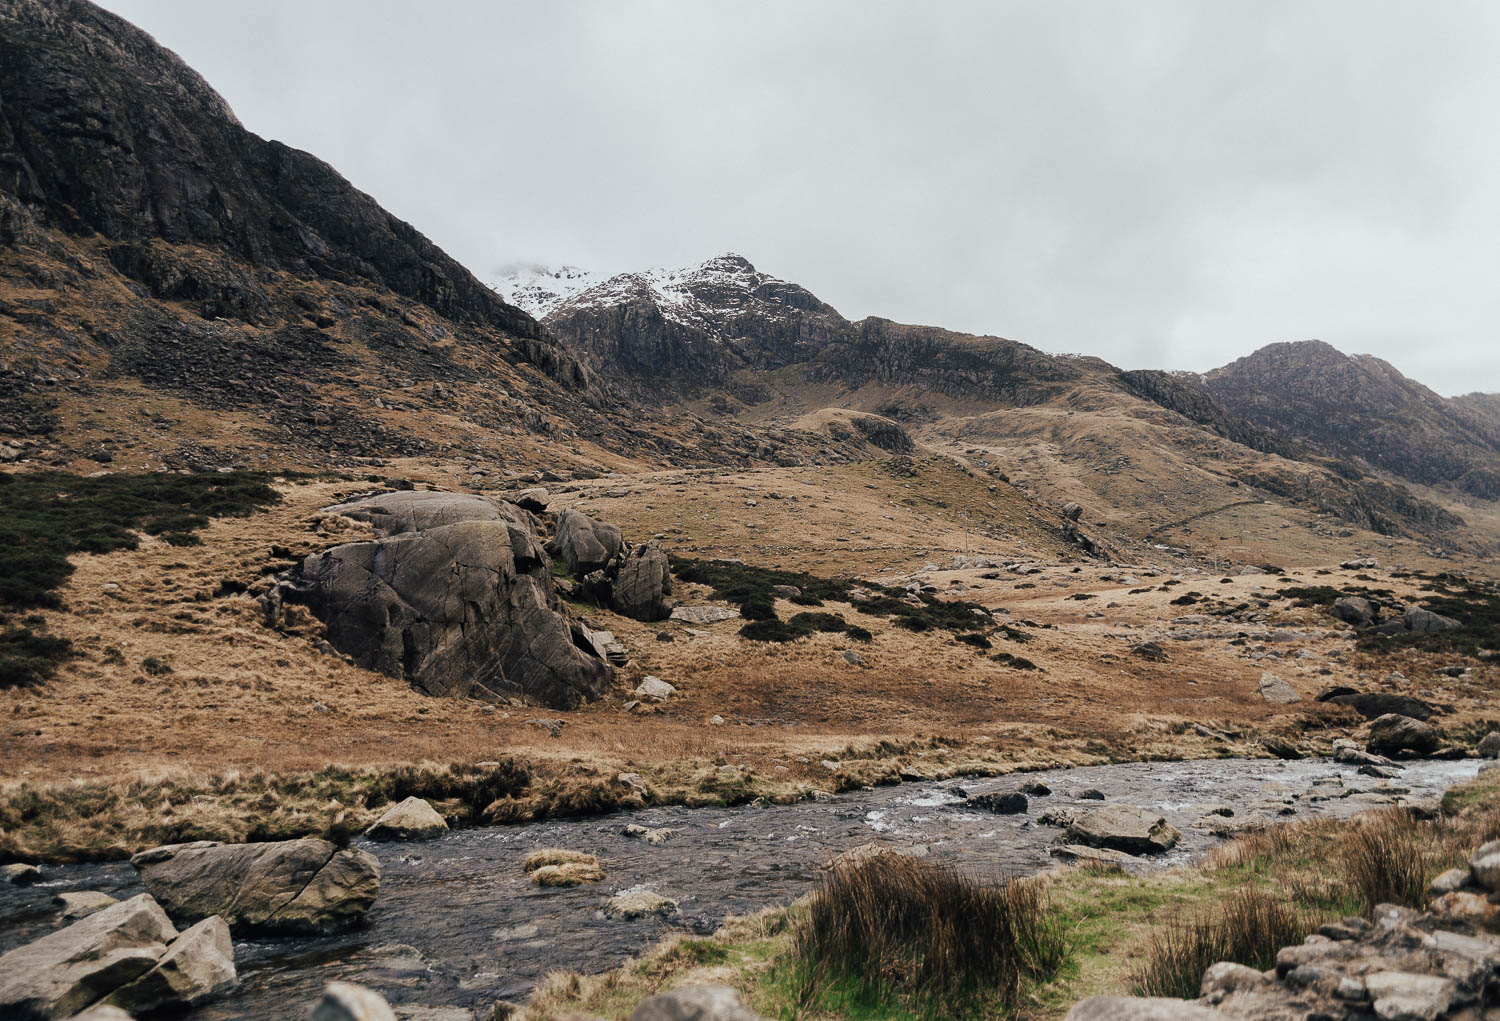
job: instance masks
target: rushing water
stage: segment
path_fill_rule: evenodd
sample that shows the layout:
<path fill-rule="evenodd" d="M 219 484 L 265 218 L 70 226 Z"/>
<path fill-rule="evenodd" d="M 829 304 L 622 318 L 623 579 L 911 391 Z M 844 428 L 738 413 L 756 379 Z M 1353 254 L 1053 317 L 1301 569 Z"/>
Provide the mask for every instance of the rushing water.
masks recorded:
<path fill-rule="evenodd" d="M 231 998 L 192 1012 L 193 1021 L 227 1018 L 303 1016 L 327 980 L 354 980 L 380 990 L 395 1006 L 485 1007 L 497 999 L 522 999 L 549 969 L 601 972 L 640 952 L 671 929 L 711 933 L 725 917 L 788 902 L 807 890 L 829 857 L 873 839 L 899 849 L 925 846 L 934 859 L 951 861 L 980 876 L 1018 875 L 1046 867 L 1060 831 L 1032 821 L 1047 806 L 1078 804 L 1077 794 L 1096 788 L 1110 801 L 1159 810 L 1185 834 L 1180 846 L 1144 868 L 1180 862 L 1199 854 L 1215 839 L 1190 826 L 1210 805 L 1228 805 L 1241 815 L 1294 803 L 1295 817 L 1352 813 L 1370 806 L 1361 799 L 1307 796 L 1315 783 L 1338 777 L 1346 790 L 1375 791 L 1384 783 L 1328 761 L 1213 760 L 1197 762 L 1129 764 L 1048 771 L 991 781 L 961 780 L 858 791 L 793 805 L 715 809 L 658 808 L 594 818 L 458 831 L 429 842 L 362 844 L 380 858 L 383 888 L 363 927 L 333 937 L 238 940 L 235 953 L 242 984 Z M 30 888 L 0 887 L 0 953 L 61 926 L 52 898 L 65 890 L 100 890 L 122 898 L 143 891 L 132 866 L 120 864 L 45 867 L 43 882 Z M 567 889 L 534 887 L 521 872 L 520 861 L 533 849 L 553 846 L 597 853 L 609 871 L 604 883 Z M 966 810 L 959 790 L 1010 786 L 1038 780 L 1053 789 L 1024 815 L 1004 816 Z M 672 920 L 607 921 L 598 910 L 610 895 L 639 887 L 678 900 L 682 917 Z M 1394 783 L 1414 796 L 1431 795 L 1476 774 L 1477 761 L 1411 763 Z M 677 831 L 658 847 L 622 835 L 629 822 Z"/>

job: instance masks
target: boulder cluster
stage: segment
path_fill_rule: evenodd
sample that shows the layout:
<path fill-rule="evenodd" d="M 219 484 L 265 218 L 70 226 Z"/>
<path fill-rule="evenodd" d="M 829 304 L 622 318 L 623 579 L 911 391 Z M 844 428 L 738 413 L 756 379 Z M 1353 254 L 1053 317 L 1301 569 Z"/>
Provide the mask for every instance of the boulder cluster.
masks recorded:
<path fill-rule="evenodd" d="M 224 995 L 238 984 L 232 934 L 330 933 L 357 923 L 375 900 L 380 888 L 379 864 L 370 853 L 311 838 L 278 842 L 227 844 L 204 841 L 153 848 L 132 858 L 148 891 L 121 902 L 94 892 L 63 895 L 63 918 L 77 921 L 0 956 L 0 1017 L 19 1020 L 81 1017 L 101 1021 L 192 1007 Z"/>
<path fill-rule="evenodd" d="M 344 543 L 308 556 L 262 598 L 269 623 L 281 624 L 287 604 L 304 604 L 325 625 L 328 644 L 361 666 L 403 679 L 424 693 L 495 701 L 522 695 L 554 709 L 569 709 L 601 695 L 613 679 L 609 644 L 568 614 L 549 554 L 559 557 L 597 600 L 639 620 L 662 620 L 672 611 L 663 598 L 672 589 L 667 557 L 655 541 L 631 548 L 617 529 L 572 510 L 564 511 L 550 540 L 543 540 L 548 519 L 532 509 L 546 506 L 534 491 L 517 504 L 473 495 L 436 492 L 394 492 L 365 497 L 329 508 L 326 513 L 370 524 L 373 538 Z"/>
<path fill-rule="evenodd" d="M 1428 891 L 1430 902 L 1425 912 L 1393 905 L 1378 905 L 1371 918 L 1353 917 L 1325 925 L 1301 944 L 1281 949 L 1274 967 L 1264 972 L 1233 962 L 1217 962 L 1204 973 L 1198 1001 L 1100 996 L 1083 1000 L 1068 1014 L 1068 1021 L 1222 1021 L 1251 1018 L 1266 1021 L 1303 1021 L 1312 1017 L 1332 1021 L 1478 1021 L 1495 1016 L 1496 989 L 1500 987 L 1500 840 L 1476 849 L 1467 868 L 1451 870 L 1435 879 Z"/>

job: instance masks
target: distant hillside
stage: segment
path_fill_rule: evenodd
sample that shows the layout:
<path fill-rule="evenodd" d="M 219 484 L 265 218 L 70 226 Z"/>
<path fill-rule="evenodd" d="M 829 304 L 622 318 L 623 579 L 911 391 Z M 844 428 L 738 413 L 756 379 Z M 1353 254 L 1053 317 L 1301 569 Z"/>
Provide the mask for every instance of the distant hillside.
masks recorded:
<path fill-rule="evenodd" d="M 1483 499 L 1500 499 L 1500 416 L 1495 409 L 1497 397 L 1481 395 L 1448 400 L 1405 376 L 1387 362 L 1369 355 L 1348 356 L 1320 340 L 1272 344 L 1202 377 L 1203 385 L 1227 411 L 1287 439 L 1306 441 L 1338 457 L 1361 460 L 1391 474 L 1429 485 L 1449 484 Z"/>

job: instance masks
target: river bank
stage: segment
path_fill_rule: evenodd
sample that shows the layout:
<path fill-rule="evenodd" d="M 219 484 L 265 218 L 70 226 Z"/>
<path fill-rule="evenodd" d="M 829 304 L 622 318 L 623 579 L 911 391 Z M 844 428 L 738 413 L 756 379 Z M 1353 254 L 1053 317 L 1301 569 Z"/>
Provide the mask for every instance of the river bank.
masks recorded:
<path fill-rule="evenodd" d="M 870 841 L 956 863 L 982 877 L 1024 876 L 1052 866 L 1049 849 L 1061 832 L 1037 819 L 1047 809 L 1096 803 L 1079 796 L 1097 790 L 1109 804 L 1130 804 L 1159 812 L 1184 834 L 1177 848 L 1131 868 L 1151 872 L 1196 859 L 1221 841 L 1196 823 L 1214 811 L 1230 810 L 1239 819 L 1343 818 L 1380 801 L 1432 798 L 1478 771 L 1477 760 L 1411 762 L 1396 781 L 1381 781 L 1330 761 L 1221 760 L 1139 763 L 1034 771 L 1025 777 L 1052 789 L 1017 816 L 978 811 L 963 801 L 963 790 L 985 785 L 974 780 L 915 782 L 773 804 L 710 807 L 660 806 L 596 817 L 458 830 L 429 843 L 359 843 L 380 857 L 383 889 L 362 928 L 334 937 L 242 941 L 235 947 L 242 983 L 232 998 L 194 1012 L 193 1019 L 215 1019 L 300 1010 L 330 978 L 356 981 L 381 991 L 396 1004 L 482 1011 L 497 1000 L 522 1001 L 552 972 L 606 973 L 673 933 L 706 939 L 730 918 L 782 907 L 808 891 L 829 858 Z M 140 891 L 133 867 L 120 863 L 45 866 L 42 883 L 26 889 L 0 888 L 0 952 L 38 936 L 60 924 L 51 898 L 67 890 L 98 890 L 120 898 Z M 603 883 L 570 888 L 542 888 L 529 883 L 520 865 L 527 854 L 542 847 L 562 847 L 599 855 L 608 873 Z M 679 910 L 669 918 L 610 919 L 599 910 L 610 895 L 644 889 L 674 900 Z M 625 835 L 627 824 L 674 831 L 658 845 Z"/>

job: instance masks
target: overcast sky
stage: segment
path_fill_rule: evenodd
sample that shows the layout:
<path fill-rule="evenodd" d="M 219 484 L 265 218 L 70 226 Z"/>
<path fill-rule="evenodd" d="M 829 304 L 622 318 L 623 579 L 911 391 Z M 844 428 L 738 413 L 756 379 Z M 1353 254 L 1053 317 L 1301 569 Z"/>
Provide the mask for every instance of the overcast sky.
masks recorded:
<path fill-rule="evenodd" d="M 1015 338 L 1049 351 L 1094 353 L 1124 367 L 1209 369 L 1272 341 L 1321 338 L 1348 352 L 1374 352 L 1443 394 L 1500 388 L 1500 2 L 1189 0 L 888 3 L 875 0 L 508 2 L 492 0 L 104 0 L 202 72 L 253 131 L 314 152 L 485 279 L 514 262 L 569 263 L 608 271 L 690 263 L 735 250 L 765 271 L 803 284 L 852 319 L 870 315 Z"/>

